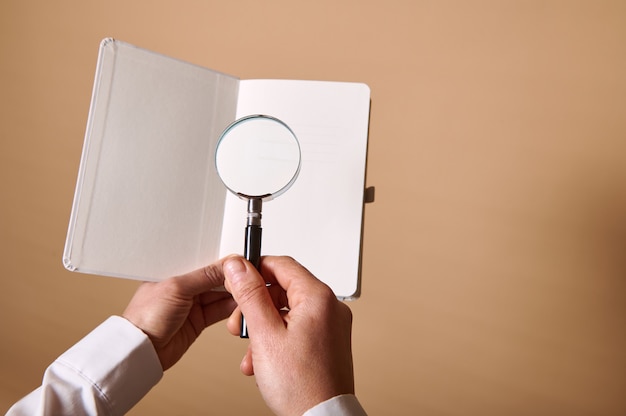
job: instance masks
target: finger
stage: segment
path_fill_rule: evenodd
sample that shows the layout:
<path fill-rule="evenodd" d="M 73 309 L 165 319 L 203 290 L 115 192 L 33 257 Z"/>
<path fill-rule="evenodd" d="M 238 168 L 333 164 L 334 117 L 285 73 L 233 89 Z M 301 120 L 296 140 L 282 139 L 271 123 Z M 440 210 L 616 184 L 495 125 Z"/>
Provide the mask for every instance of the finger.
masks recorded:
<path fill-rule="evenodd" d="M 286 291 L 286 298 L 289 304 L 284 306 L 292 308 L 296 305 L 311 298 L 330 299 L 336 299 L 336 297 L 330 288 L 324 283 L 318 279 L 303 266 L 291 257 L 283 256 L 267 256 L 261 258 L 260 268 L 261 272 L 265 278 L 274 280 Z"/>
<path fill-rule="evenodd" d="M 240 335 L 241 327 L 240 329 L 241 323 L 241 312 L 238 306 L 233 311 L 229 317 L 227 321 L 227 328 L 231 335 L 238 336 Z"/>
<path fill-rule="evenodd" d="M 204 307 L 224 299 L 228 299 L 228 298 L 232 299 L 232 295 L 227 292 L 221 292 L 209 291 L 200 294 L 197 299 L 199 304 Z"/>
<path fill-rule="evenodd" d="M 250 334 L 256 333 L 260 334 L 265 328 L 271 332 L 284 328 L 284 324 L 266 287 L 265 280 L 254 267 L 251 263 L 241 257 L 229 257 L 224 263 L 224 273 L 228 287 L 246 319 Z"/>
<path fill-rule="evenodd" d="M 220 321 L 226 318 L 231 315 L 233 311 L 236 307 L 236 303 L 233 298 L 229 296 L 230 297 L 223 298 L 205 305 L 203 305 L 203 313 L 205 325 L 208 326 Z"/>
<path fill-rule="evenodd" d="M 279 309 L 286 307 L 288 307 L 288 301 L 286 293 L 284 289 L 280 286 L 276 280 L 272 276 L 272 282 L 268 281 L 267 276 L 262 276 L 266 283 L 266 286 L 274 303 L 276 308 Z M 229 293 L 231 292 L 229 281 L 225 279 L 224 286 L 225 290 Z"/>
<path fill-rule="evenodd" d="M 173 279 L 176 284 L 176 289 L 181 295 L 188 296 L 196 296 L 221 286 L 224 284 L 223 263 L 224 259 L 222 259 L 204 267 L 174 278 Z"/>
<path fill-rule="evenodd" d="M 288 302 L 287 295 L 284 289 L 277 284 L 273 284 L 273 285 L 266 287 L 274 304 L 276 309 L 280 310 L 281 309 L 289 306 Z"/>
<path fill-rule="evenodd" d="M 254 369 L 252 359 L 252 355 L 251 351 L 250 346 L 249 346 L 241 362 L 240 366 L 240 370 L 244 375 L 249 376 L 253 376 L 254 374 Z"/>

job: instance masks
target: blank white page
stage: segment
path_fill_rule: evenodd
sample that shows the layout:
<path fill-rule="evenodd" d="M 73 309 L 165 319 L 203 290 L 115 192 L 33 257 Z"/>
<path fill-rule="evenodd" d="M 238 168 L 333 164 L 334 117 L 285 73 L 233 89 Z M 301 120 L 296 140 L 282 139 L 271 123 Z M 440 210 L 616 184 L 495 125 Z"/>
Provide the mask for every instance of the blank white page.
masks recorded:
<path fill-rule="evenodd" d="M 351 298 L 359 296 L 360 261 L 370 96 L 369 88 L 365 84 L 336 82 L 275 80 L 240 80 L 237 117 L 253 114 L 264 114 L 276 117 L 288 124 L 299 139 L 302 152 L 302 165 L 298 179 L 289 190 L 275 199 L 263 204 L 262 224 L 263 230 L 262 255 L 290 255 L 300 262 L 319 278 L 328 284 L 339 298 Z M 220 254 L 243 253 L 246 212 L 246 202 L 227 194 Z"/>

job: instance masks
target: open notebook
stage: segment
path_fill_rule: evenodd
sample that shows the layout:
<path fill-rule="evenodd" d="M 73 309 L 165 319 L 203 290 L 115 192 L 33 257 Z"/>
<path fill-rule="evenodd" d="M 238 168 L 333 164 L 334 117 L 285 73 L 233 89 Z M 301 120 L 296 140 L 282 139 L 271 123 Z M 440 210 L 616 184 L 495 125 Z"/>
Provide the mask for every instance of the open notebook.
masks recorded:
<path fill-rule="evenodd" d="M 199 268 L 227 254 L 243 252 L 246 202 L 228 193 L 217 174 L 214 159 L 216 142 L 223 129 L 237 118 L 253 114 L 267 114 L 284 121 L 298 137 L 302 153 L 302 167 L 297 181 L 284 195 L 263 205 L 263 232 L 262 255 L 291 255 L 330 286 L 339 298 L 358 298 L 360 291 L 360 265 L 370 98 L 369 87 L 359 83 L 287 80 L 244 80 L 136 47 L 113 39 L 106 39 L 101 42 L 90 111 L 63 260 L 66 269 L 80 272 L 142 280 L 159 280 Z"/>

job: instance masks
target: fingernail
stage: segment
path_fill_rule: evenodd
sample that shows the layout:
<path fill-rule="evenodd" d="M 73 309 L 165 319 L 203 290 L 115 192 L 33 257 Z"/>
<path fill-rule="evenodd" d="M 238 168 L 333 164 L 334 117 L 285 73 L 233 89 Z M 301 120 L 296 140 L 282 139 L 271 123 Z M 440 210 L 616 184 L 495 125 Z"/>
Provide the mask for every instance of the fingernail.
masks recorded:
<path fill-rule="evenodd" d="M 246 272 L 246 266 L 240 258 L 232 258 L 225 261 L 224 266 L 224 270 L 226 278 L 230 280 L 237 277 L 237 276 Z"/>

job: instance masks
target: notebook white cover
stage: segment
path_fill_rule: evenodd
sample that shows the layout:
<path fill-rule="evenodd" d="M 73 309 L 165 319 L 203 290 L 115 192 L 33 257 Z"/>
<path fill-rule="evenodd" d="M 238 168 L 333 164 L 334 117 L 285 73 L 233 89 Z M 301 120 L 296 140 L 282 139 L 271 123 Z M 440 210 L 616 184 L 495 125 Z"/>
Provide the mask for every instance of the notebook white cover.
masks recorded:
<path fill-rule="evenodd" d="M 66 268 L 80 272 L 142 280 L 160 280 L 201 267 L 227 254 L 243 252 L 246 203 L 226 191 L 215 170 L 214 156 L 217 139 L 224 128 L 237 118 L 252 114 L 266 114 L 280 119 L 291 127 L 298 138 L 302 151 L 302 167 L 296 183 L 283 195 L 263 205 L 263 231 L 262 254 L 291 255 L 331 287 L 339 298 L 357 298 L 360 291 L 360 264 L 370 96 L 368 86 L 358 83 L 285 80 L 245 80 L 155 53 L 112 39 L 105 39 L 101 44 L 82 157 L 63 260 Z"/>

